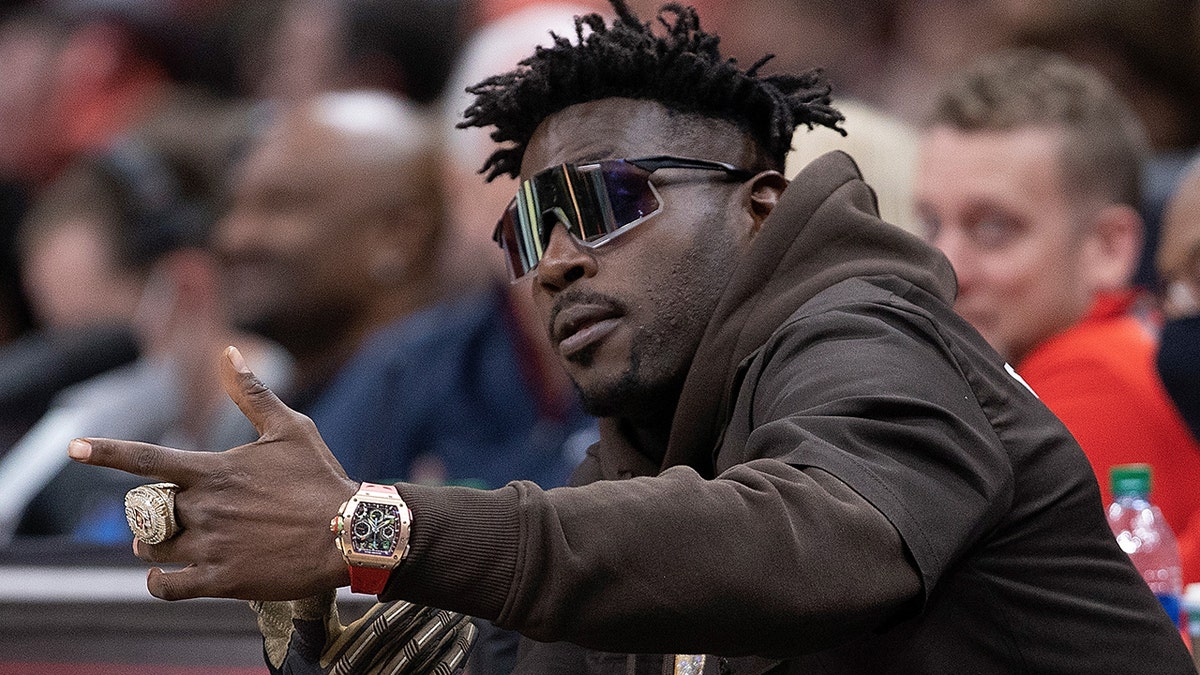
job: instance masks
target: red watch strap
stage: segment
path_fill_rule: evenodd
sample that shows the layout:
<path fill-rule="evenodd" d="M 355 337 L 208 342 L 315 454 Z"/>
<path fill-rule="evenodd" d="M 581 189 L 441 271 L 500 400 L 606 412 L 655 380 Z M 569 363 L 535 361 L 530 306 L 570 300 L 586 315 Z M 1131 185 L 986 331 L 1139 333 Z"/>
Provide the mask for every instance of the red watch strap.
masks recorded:
<path fill-rule="evenodd" d="M 360 490 L 369 490 L 386 492 L 392 495 L 399 495 L 394 485 L 390 484 L 381 484 L 366 482 L 360 484 Z"/>
<path fill-rule="evenodd" d="M 351 591 L 357 593 L 378 595 L 384 591 L 391 574 L 391 569 L 362 567 L 350 565 L 349 570 Z"/>
<path fill-rule="evenodd" d="M 377 595 L 383 592 L 390 577 L 393 567 L 374 567 L 354 565 L 352 561 L 348 566 L 352 592 Z M 399 539 L 396 543 L 397 549 L 393 558 L 393 566 L 401 561 L 407 553 L 408 539 L 408 531 L 411 513 L 400 499 L 401 525 L 398 533 Z M 382 498 L 400 498 L 394 485 L 363 482 L 354 499 L 359 499 L 363 494 L 368 502 L 371 497 Z M 343 538 L 338 545 L 347 547 L 351 544 Z"/>

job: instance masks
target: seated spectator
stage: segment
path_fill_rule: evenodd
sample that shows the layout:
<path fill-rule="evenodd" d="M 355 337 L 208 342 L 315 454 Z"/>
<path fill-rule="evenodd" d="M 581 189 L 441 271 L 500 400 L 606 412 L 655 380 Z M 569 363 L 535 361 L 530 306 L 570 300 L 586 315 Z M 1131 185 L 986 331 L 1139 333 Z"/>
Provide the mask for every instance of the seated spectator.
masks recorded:
<path fill-rule="evenodd" d="M 135 359 L 138 350 L 130 325 L 136 308 L 145 271 L 131 253 L 122 250 L 116 242 L 134 240 L 133 225 L 121 215 L 137 197 L 101 160 L 87 160 L 70 167 L 40 191 L 19 224 L 14 247 L 23 288 L 37 327 L 0 349 L 0 438 L 6 451 L 49 409 L 53 397 L 63 388 Z"/>
<path fill-rule="evenodd" d="M 82 153 L 97 156 L 122 137 L 165 118 L 163 109 L 187 111 L 225 108 L 184 69 L 177 68 L 194 42 L 181 34 L 175 3 L 34 2 L 4 14 L 0 27 L 0 63 L 4 63 L 4 77 L 0 79 L 0 344 L 0 448 L 1 456 L 47 411 L 52 397 L 64 387 L 134 359 L 137 347 L 126 321 L 139 295 L 140 281 L 96 268 L 109 258 L 105 255 L 86 260 L 94 234 L 84 226 L 48 227 L 43 239 L 29 223 L 59 216 L 44 213 L 48 209 L 75 208 L 86 217 L 90 202 L 80 190 L 91 190 L 77 165 L 63 172 Z M 43 256 L 20 266 L 16 232 L 23 221 L 24 239 L 40 238 L 24 246 Z M 99 329 L 93 319 L 104 302 L 111 324 Z M 208 49 L 204 65 L 214 69 L 220 58 Z M 85 299 L 86 307 L 59 306 L 73 298 Z M 209 126 L 209 139 L 222 137 Z M 27 290 L 44 297 L 27 299 Z M 89 270 L 102 277 L 85 278 Z M 92 196 L 107 204 L 107 196 Z M 195 133 L 177 135 L 190 140 Z M 72 274 L 56 273 L 66 267 Z"/>
<path fill-rule="evenodd" d="M 364 91 L 324 95 L 280 113 L 268 126 L 237 170 L 231 207 L 217 228 L 216 243 L 225 267 L 228 299 L 239 323 L 281 343 L 295 359 L 294 388 L 289 400 L 320 424 L 323 437 L 349 475 L 356 479 L 467 483 L 496 488 L 514 479 L 530 479 L 548 487 L 562 484 L 589 442 L 592 423 L 573 402 L 544 397 L 540 374 L 504 291 L 496 288 L 460 296 L 448 295 L 437 251 L 445 220 L 436 134 L 417 108 L 388 94 Z"/>
<path fill-rule="evenodd" d="M 1093 70 L 1056 55 L 1032 50 L 1001 53 L 964 72 L 941 92 L 923 135 L 916 181 L 917 206 L 927 237 L 949 257 L 958 277 L 959 291 L 955 306 L 1007 360 L 1076 437 L 1090 461 L 1108 501 L 1110 466 L 1131 462 L 1148 462 L 1154 469 L 1153 498 L 1181 539 L 1200 534 L 1200 502 L 1194 489 L 1200 482 L 1200 452 L 1161 386 L 1154 367 L 1154 333 L 1131 310 L 1138 294 L 1130 286 L 1141 247 L 1141 222 L 1137 213 L 1141 163 L 1146 151 L 1140 124 L 1109 83 Z M 1185 581 L 1200 581 L 1200 557 L 1184 558 Z"/>

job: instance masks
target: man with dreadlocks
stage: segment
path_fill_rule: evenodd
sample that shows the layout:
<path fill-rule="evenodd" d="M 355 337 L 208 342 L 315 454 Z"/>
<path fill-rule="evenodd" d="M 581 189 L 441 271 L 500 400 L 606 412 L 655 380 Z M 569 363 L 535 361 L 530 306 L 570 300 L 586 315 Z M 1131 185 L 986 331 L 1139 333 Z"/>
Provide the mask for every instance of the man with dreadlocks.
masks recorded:
<path fill-rule="evenodd" d="M 590 410 L 601 418 L 601 435 L 568 487 L 544 491 L 524 481 L 491 491 L 452 487 L 358 485 L 341 472 L 310 423 L 280 404 L 231 347 L 223 372 L 227 389 L 263 435 L 259 442 L 222 453 L 189 454 L 145 444 L 99 439 L 73 441 L 71 457 L 173 482 L 178 534 L 160 543 L 135 542 L 135 552 L 147 561 L 189 564 L 179 571 L 150 570 L 148 588 L 157 597 L 299 598 L 341 585 L 486 618 L 526 635 L 516 670 L 525 673 L 1194 673 L 1178 633 L 1107 529 L 1095 480 L 1076 442 L 976 332 L 952 311 L 955 279 L 943 255 L 877 217 L 873 196 L 845 154 L 822 156 L 789 183 L 779 173 L 794 125 L 838 125 L 821 76 L 763 76 L 723 59 L 691 9 L 667 4 L 655 30 L 615 0 L 616 21 L 582 16 L 575 41 L 559 37 L 510 73 L 479 84 L 465 124 L 494 126 L 500 148 L 485 169 L 525 179 L 495 232 L 515 276 L 529 284 L 556 352 Z M 325 530 L 332 514 L 345 560 Z"/>

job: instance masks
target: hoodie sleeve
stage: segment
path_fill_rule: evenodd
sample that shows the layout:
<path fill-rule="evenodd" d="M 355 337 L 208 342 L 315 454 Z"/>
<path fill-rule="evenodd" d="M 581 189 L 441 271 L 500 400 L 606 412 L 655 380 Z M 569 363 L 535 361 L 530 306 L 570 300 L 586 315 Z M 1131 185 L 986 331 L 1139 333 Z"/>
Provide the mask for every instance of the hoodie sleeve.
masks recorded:
<path fill-rule="evenodd" d="M 540 641 L 566 640 L 603 651 L 700 653 L 783 657 L 821 650 L 883 628 L 916 612 L 943 569 L 982 531 L 993 503 L 1010 479 L 969 390 L 951 359 L 939 354 L 934 331 L 925 318 L 871 302 L 858 309 L 819 312 L 790 322 L 764 349 L 747 373 L 718 462 L 721 472 L 711 480 L 682 465 L 653 476 L 544 491 L 522 482 L 489 494 L 401 485 L 416 514 L 412 553 L 390 590 L 412 600 L 487 617 Z M 962 451 L 979 446 L 979 458 Z"/>
<path fill-rule="evenodd" d="M 687 467 L 673 467 L 660 475 L 543 491 L 530 483 L 515 483 L 493 493 L 399 485 L 415 514 L 411 553 L 384 595 L 471 613 L 542 642 L 564 640 L 607 652 L 788 656 L 822 649 L 883 625 L 920 592 L 920 585 L 894 529 L 873 507 L 840 481 L 822 470 L 803 470 L 765 458 L 742 465 L 711 481 Z M 831 550 L 832 540 L 854 542 Z"/>
<path fill-rule="evenodd" d="M 817 651 L 885 627 L 917 610 L 948 566 L 985 531 L 1011 489 L 1011 469 L 967 382 L 927 317 L 906 306 L 873 301 L 798 315 L 769 341 L 747 371 L 718 460 L 719 474 L 711 480 L 682 465 L 657 475 L 546 491 L 522 482 L 488 494 L 401 485 L 416 514 L 412 553 L 391 589 L 409 599 L 486 617 L 540 641 L 566 640 L 604 651 L 784 656 Z"/>

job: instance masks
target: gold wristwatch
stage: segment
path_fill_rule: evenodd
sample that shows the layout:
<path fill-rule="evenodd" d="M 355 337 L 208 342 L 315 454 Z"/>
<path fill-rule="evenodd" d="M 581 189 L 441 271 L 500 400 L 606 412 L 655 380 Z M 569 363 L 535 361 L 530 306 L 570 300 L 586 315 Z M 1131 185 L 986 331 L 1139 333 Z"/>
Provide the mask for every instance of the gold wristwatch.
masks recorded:
<path fill-rule="evenodd" d="M 384 590 L 392 572 L 407 556 L 412 515 L 411 511 L 392 485 L 384 485 L 364 482 L 357 493 L 341 505 L 338 514 L 331 520 L 330 529 L 335 535 L 336 544 L 348 566 L 352 592 L 378 595 Z"/>

